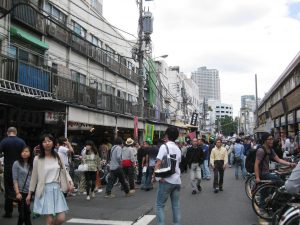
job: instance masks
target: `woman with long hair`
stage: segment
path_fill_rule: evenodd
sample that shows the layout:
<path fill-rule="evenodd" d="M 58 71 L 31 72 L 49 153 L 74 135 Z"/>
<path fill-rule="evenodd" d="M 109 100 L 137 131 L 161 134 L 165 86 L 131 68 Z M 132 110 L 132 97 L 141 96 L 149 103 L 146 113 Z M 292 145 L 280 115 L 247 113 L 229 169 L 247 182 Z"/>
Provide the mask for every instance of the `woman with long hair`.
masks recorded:
<path fill-rule="evenodd" d="M 33 167 L 31 180 L 28 194 L 26 200 L 29 204 L 32 194 L 35 190 L 35 197 L 34 201 L 33 212 L 42 215 L 46 216 L 46 225 L 58 225 L 62 224 L 65 220 L 65 213 L 68 209 L 68 207 L 65 198 L 61 189 L 68 189 L 68 191 L 72 191 L 73 187 L 73 183 L 71 178 L 67 172 L 65 166 L 57 152 L 54 149 L 55 145 L 55 141 L 54 137 L 50 134 L 46 134 L 42 136 L 40 143 L 40 152 L 39 156 L 36 156 L 33 163 Z"/>
<path fill-rule="evenodd" d="M 100 165 L 100 161 L 101 161 L 96 147 L 93 141 L 89 141 L 89 139 L 86 143 L 85 148 L 86 146 L 86 153 L 83 157 L 82 162 L 83 160 L 83 164 L 87 164 L 89 166 L 88 167 L 87 171 L 84 172 L 86 183 L 87 200 L 90 200 L 90 192 L 93 199 L 95 197 L 95 193 L 94 191 L 96 183 L 96 174 L 98 169 Z"/>
<path fill-rule="evenodd" d="M 30 148 L 29 146 L 25 146 L 20 153 L 19 156 L 18 160 L 15 161 L 13 165 L 12 169 L 14 188 L 16 194 L 16 198 L 18 201 L 18 210 L 19 212 L 18 225 L 23 225 L 21 224 L 25 223 L 25 225 L 32 225 L 30 215 L 31 214 L 30 207 L 30 201 L 28 205 L 26 202 L 26 198 L 29 190 L 29 187 L 31 176 L 33 160 L 33 153 Z"/>

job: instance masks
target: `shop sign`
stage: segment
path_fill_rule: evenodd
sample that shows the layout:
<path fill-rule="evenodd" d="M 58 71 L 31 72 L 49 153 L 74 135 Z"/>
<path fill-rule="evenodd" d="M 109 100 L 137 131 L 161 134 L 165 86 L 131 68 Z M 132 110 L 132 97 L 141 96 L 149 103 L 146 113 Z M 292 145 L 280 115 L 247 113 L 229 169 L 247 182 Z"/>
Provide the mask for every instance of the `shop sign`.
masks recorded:
<path fill-rule="evenodd" d="M 193 113 L 192 116 L 190 125 L 196 126 L 197 124 L 198 113 Z"/>
<path fill-rule="evenodd" d="M 294 124 L 295 121 L 294 116 L 294 112 L 290 113 L 288 115 L 287 121 L 288 119 L 288 124 Z"/>
<path fill-rule="evenodd" d="M 145 136 L 144 134 L 145 138 L 145 141 L 149 141 L 153 142 L 154 132 L 155 126 L 150 124 L 146 123 L 145 128 Z"/>
<path fill-rule="evenodd" d="M 279 117 L 275 119 L 275 126 L 276 128 L 280 127 L 280 117 Z"/>
<path fill-rule="evenodd" d="M 297 110 L 296 114 L 296 118 L 297 122 L 300 122 L 300 109 L 298 110 Z"/>
<path fill-rule="evenodd" d="M 138 140 L 138 117 L 136 116 L 134 116 L 134 140 Z"/>
<path fill-rule="evenodd" d="M 89 124 L 82 123 L 76 122 L 68 121 L 68 130 L 89 130 L 89 131 L 93 129 L 93 126 Z"/>
<path fill-rule="evenodd" d="M 60 113 L 59 112 L 47 111 L 49 112 L 45 112 L 45 123 L 48 124 L 53 124 L 58 122 L 60 117 Z"/>
<path fill-rule="evenodd" d="M 281 126 L 282 126 L 286 125 L 286 120 L 285 115 L 281 117 Z"/>

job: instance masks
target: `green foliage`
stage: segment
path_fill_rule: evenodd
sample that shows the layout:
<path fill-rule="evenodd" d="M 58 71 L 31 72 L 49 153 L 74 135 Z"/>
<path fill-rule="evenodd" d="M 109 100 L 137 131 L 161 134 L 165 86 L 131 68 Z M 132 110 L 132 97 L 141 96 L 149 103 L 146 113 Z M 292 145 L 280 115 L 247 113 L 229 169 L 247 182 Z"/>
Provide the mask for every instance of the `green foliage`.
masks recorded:
<path fill-rule="evenodd" d="M 232 117 L 226 116 L 224 118 L 220 118 L 216 120 L 217 130 L 217 132 L 221 131 L 221 134 L 222 132 L 224 136 L 232 136 L 232 134 L 237 132 L 238 124 L 238 123 L 235 119 L 235 122 Z"/>

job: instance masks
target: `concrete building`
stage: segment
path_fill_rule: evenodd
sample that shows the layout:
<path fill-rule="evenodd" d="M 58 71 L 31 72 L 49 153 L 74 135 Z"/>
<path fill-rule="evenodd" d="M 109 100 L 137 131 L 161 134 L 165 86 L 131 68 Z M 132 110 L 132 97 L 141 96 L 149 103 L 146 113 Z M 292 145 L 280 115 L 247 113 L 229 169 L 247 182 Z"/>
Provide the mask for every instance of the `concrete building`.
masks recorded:
<path fill-rule="evenodd" d="M 253 95 L 244 95 L 242 96 L 241 97 L 241 105 L 239 119 L 239 124 L 238 131 L 240 132 L 244 132 L 245 134 L 252 135 L 254 131 L 256 119 L 255 121 L 255 117 L 256 103 L 255 96 Z"/>
<path fill-rule="evenodd" d="M 205 67 L 201 67 L 196 70 L 198 71 L 193 72 L 191 77 L 199 87 L 199 97 L 202 102 L 203 99 L 214 100 L 221 100 L 220 89 L 220 81 L 219 74 L 218 70 L 214 69 L 208 69 Z"/>
<path fill-rule="evenodd" d="M 254 111 L 256 106 L 255 96 L 253 95 L 245 95 L 241 96 L 241 108 L 248 108 Z"/>
<path fill-rule="evenodd" d="M 26 138 L 28 145 L 37 143 L 36 137 L 43 132 L 51 132 L 58 136 L 64 135 L 73 137 L 79 142 L 91 135 L 90 130 L 94 132 L 92 137 L 98 142 L 107 137 L 111 142 L 115 134 L 125 137 L 133 135 L 134 125 L 134 117 L 139 115 L 137 103 L 139 82 L 137 63 L 132 59 L 132 48 L 136 45 L 136 41 L 128 41 L 121 35 L 116 27 L 111 26 L 102 15 L 103 0 L 80 0 L 76 1 L 60 0 L 32 0 L 27 3 L 16 6 L 10 15 L 0 20 L 1 47 L 0 80 L 0 115 L 3 115 L 0 120 L 1 129 L 0 134 L 4 135 L 8 126 L 17 126 L 20 136 Z M 21 1 L 2 0 L 0 4 L 0 14 L 7 13 L 11 7 Z M 145 127 L 145 119 L 152 119 L 157 117 L 151 115 L 151 118 L 139 118 L 135 128 L 142 134 Z M 163 125 L 156 125 L 157 130 L 164 131 L 167 127 Z"/>

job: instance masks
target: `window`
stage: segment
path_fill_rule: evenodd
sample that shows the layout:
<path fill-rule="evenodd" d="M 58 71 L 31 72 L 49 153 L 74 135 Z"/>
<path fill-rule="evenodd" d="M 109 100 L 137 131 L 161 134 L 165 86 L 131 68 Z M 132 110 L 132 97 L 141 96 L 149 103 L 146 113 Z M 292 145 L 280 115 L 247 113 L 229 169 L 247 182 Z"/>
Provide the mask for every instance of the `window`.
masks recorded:
<path fill-rule="evenodd" d="M 113 86 L 107 85 L 106 86 L 106 91 L 105 89 L 106 93 L 113 95 L 114 95 L 115 91 L 115 88 L 111 87 Z"/>
<path fill-rule="evenodd" d="M 100 0 L 91 0 L 91 4 L 94 10 L 100 14 L 102 14 L 102 4 L 98 1 Z"/>
<path fill-rule="evenodd" d="M 80 73 L 76 71 L 71 71 L 71 76 L 72 80 L 73 80 L 81 84 L 84 84 L 85 86 L 86 82 L 86 75 Z"/>
<path fill-rule="evenodd" d="M 64 24 L 66 24 L 67 18 L 66 14 L 65 14 L 60 10 L 56 7 L 51 4 L 52 3 L 46 2 L 45 5 L 45 11 L 49 14 L 55 19 Z"/>
<path fill-rule="evenodd" d="M 86 29 L 85 29 L 80 25 L 74 21 L 72 19 L 72 25 L 73 31 L 82 37 L 86 38 Z"/>
<path fill-rule="evenodd" d="M 117 97 L 124 99 L 125 99 L 125 92 L 121 91 L 122 90 L 117 90 Z"/>
<path fill-rule="evenodd" d="M 25 51 L 21 49 L 19 49 L 19 59 L 23 61 L 34 65 L 38 65 L 38 56 L 31 53 Z"/>
<path fill-rule="evenodd" d="M 102 41 L 99 40 L 96 36 L 92 35 L 91 34 L 92 40 L 92 44 L 98 47 L 102 48 Z"/>

